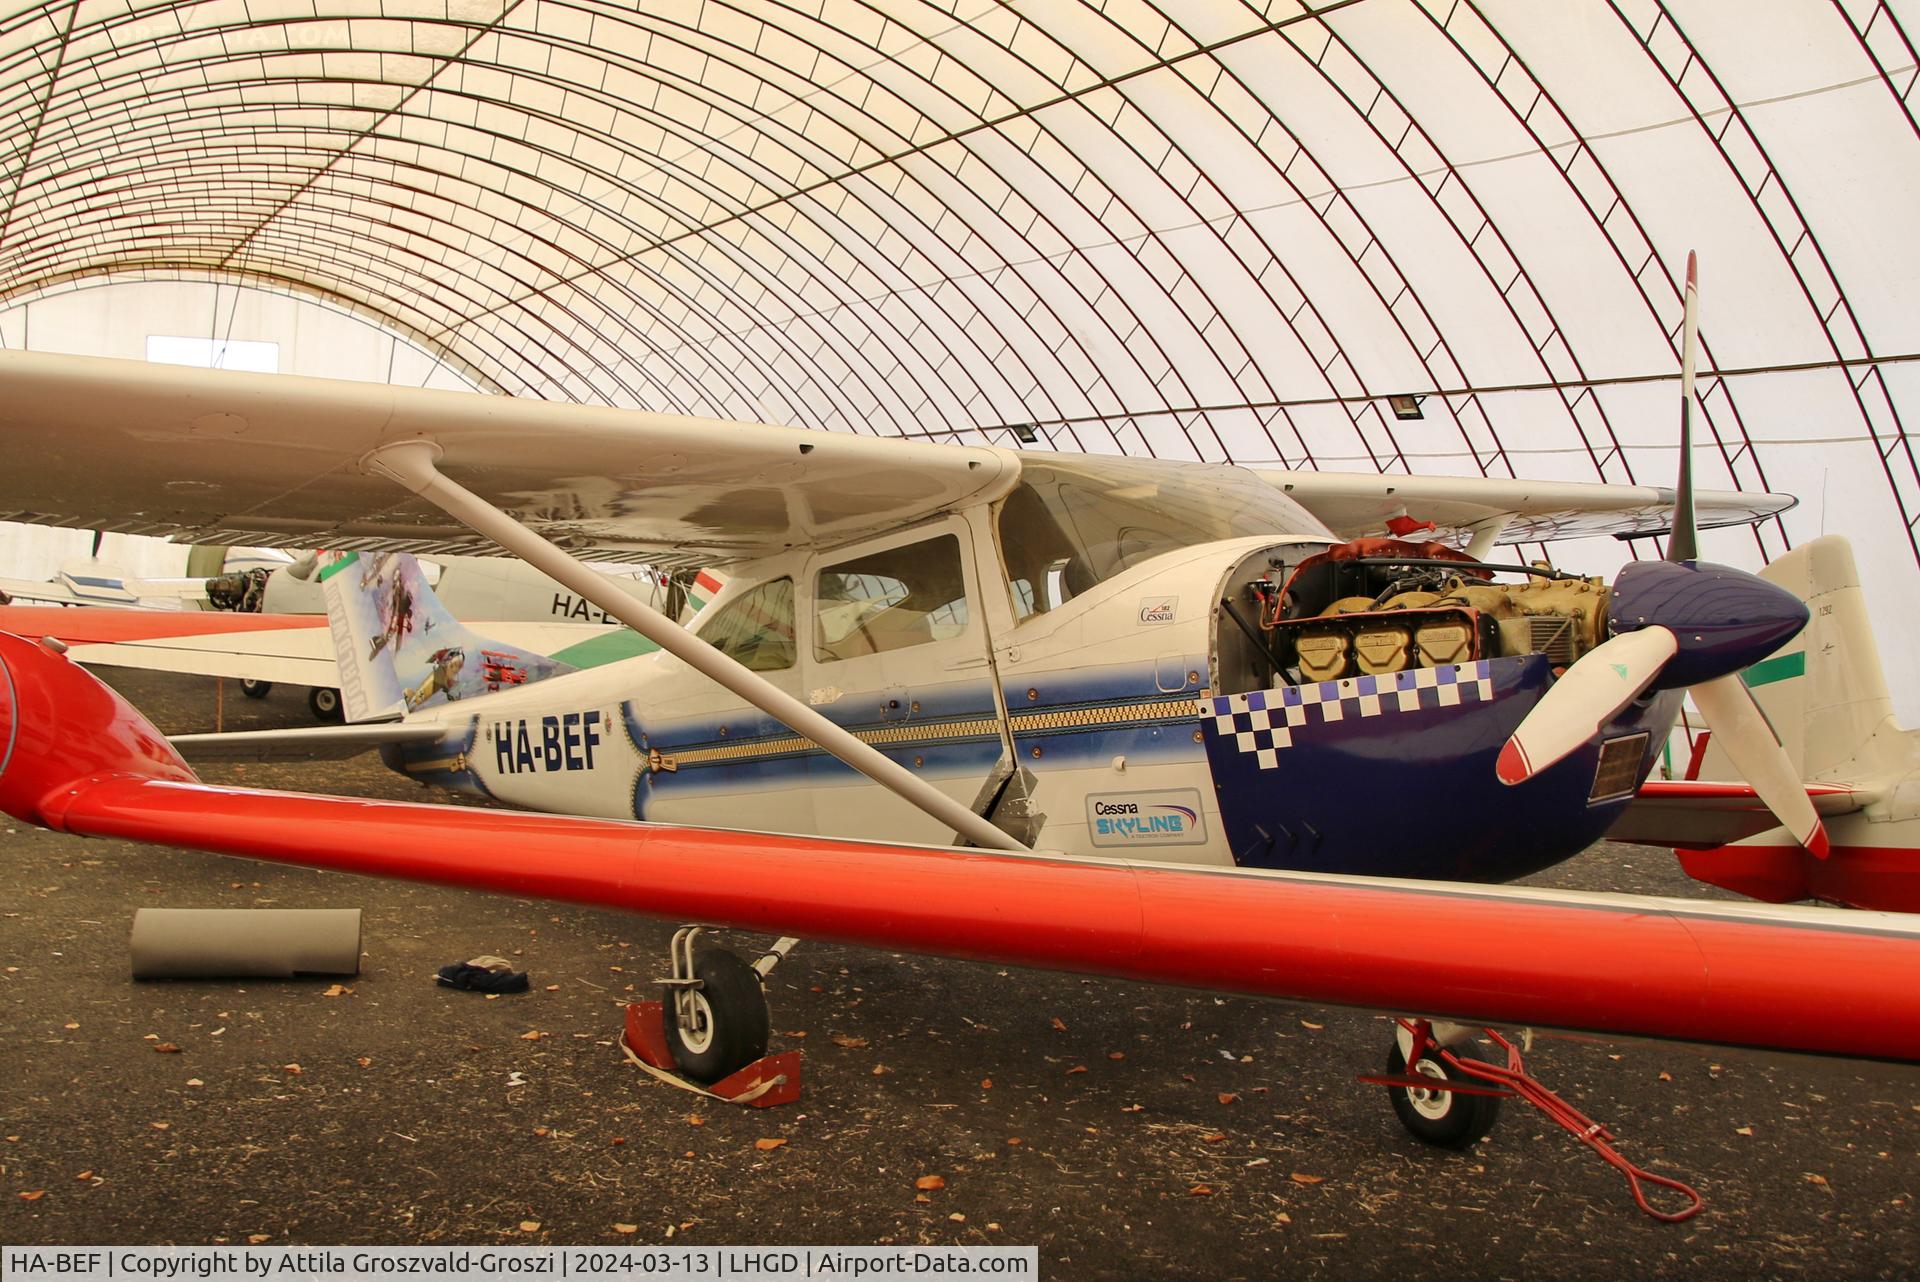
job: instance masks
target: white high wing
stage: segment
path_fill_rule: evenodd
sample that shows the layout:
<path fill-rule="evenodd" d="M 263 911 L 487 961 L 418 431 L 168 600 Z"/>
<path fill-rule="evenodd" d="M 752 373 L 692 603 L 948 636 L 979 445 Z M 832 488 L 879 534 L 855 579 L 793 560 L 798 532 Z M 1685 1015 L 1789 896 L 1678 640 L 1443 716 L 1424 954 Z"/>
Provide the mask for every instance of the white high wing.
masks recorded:
<path fill-rule="evenodd" d="M 446 725 L 448 749 L 415 765 L 540 808 L 691 820 L 723 811 L 740 823 L 799 831 L 1006 846 L 1040 831 L 1060 848 L 1151 847 L 1157 857 L 1213 862 L 1334 863 L 1342 841 L 1321 818 L 1266 825 L 1223 812 L 1216 754 L 1236 750 L 1261 771 L 1279 765 L 1280 732 L 1256 730 L 1221 748 L 1202 709 L 1282 683 L 1277 662 L 1229 608 L 1327 547 L 1408 516 L 1473 542 L 1663 529 L 1672 492 L 1653 488 L 1298 473 L 916 443 L 447 392 L 0 351 L 0 423 L 21 466 L 0 477 L 0 507 L 43 522 L 155 532 L 208 542 L 520 555 L 674 655 L 515 690 L 489 684 L 488 723 L 444 703 L 492 659 L 421 650 L 414 679 L 363 702 L 343 670 L 348 709 L 369 715 L 426 714 Z M 1506 631 L 1372 659 L 1300 668 L 1326 741 L 1385 728 L 1358 682 L 1404 680 L 1388 710 L 1415 713 L 1442 694 L 1491 704 L 1498 696 L 1484 656 L 1541 654 L 1525 617 L 1543 610 L 1560 620 L 1562 664 L 1598 642 L 1600 589 L 1539 582 L 1506 604 L 1459 607 L 1514 615 Z M 579 559 L 732 566 L 736 576 L 696 640 Z M 560 700 L 614 739 L 589 768 L 587 748 L 522 753 Z M 1708 523 L 1754 520 L 1792 505 L 1784 495 L 1700 495 Z M 1461 865 L 1475 876 L 1513 876 L 1512 859 L 1560 857 L 1542 847 Z M 104 477 L 66 446 L 78 439 L 128 464 Z M 1415 860 L 1421 843 L 1347 838 Z M 1295 750 L 1289 774 L 1331 759 Z M 817 744 L 843 766 L 799 763 Z M 1592 746 L 1566 769 L 1593 771 Z M 1564 803 L 1585 804 L 1583 778 Z"/>

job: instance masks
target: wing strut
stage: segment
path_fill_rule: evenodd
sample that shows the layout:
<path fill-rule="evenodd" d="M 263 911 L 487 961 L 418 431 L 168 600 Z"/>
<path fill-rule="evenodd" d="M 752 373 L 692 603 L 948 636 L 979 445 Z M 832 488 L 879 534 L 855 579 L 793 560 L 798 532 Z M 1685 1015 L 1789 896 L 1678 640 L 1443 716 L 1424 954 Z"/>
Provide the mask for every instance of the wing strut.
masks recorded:
<path fill-rule="evenodd" d="M 1501 514 L 1476 523 L 1470 527 L 1470 539 L 1465 550 L 1467 555 L 1474 560 L 1486 561 L 1492 554 L 1499 539 L 1513 520 L 1512 514 Z"/>
<path fill-rule="evenodd" d="M 381 448 L 367 456 L 364 466 L 392 479 L 569 588 L 717 683 L 813 742 L 877 784 L 883 786 L 978 847 L 1024 851 L 1028 847 L 827 718 L 699 638 L 491 504 L 443 475 L 435 465 L 441 448 L 430 441 L 413 441 Z"/>

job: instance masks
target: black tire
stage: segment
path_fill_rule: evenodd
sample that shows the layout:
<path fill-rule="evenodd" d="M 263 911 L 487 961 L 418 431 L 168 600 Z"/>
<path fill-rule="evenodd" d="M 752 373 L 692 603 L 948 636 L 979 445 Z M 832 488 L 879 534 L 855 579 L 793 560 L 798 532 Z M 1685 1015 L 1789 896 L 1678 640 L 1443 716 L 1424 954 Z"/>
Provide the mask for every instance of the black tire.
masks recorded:
<path fill-rule="evenodd" d="M 252 679 L 240 679 L 239 686 L 242 694 L 250 699 L 264 699 L 273 688 L 271 682 Z"/>
<path fill-rule="evenodd" d="M 311 689 L 308 698 L 309 707 L 313 716 L 319 721 L 342 721 L 343 717 L 340 692 L 335 688 L 316 687 Z"/>
<path fill-rule="evenodd" d="M 663 1016 L 665 1036 L 676 1064 L 689 1079 L 705 1084 L 716 1082 L 765 1056 L 770 1036 L 770 1014 L 759 973 L 735 953 L 716 949 L 703 952 L 695 959 L 694 974 L 702 985 L 693 991 L 699 1026 L 690 1031 L 681 1029 L 672 999 L 665 1002 Z"/>
<path fill-rule="evenodd" d="M 1463 1150 L 1478 1142 L 1491 1130 L 1499 1115 L 1502 1097 L 1441 1090 L 1416 1092 L 1416 1088 L 1389 1086 L 1387 1092 L 1397 1118 L 1414 1137 L 1433 1146 Z M 1457 1079 L 1476 1084 L 1487 1084 L 1453 1071 L 1433 1053 L 1420 1057 L 1409 1074 L 1397 1037 L 1388 1055 L 1387 1072 L 1389 1076 L 1417 1075 L 1434 1077 L 1437 1083 Z M 1489 1055 L 1472 1043 L 1450 1048 L 1455 1056 L 1493 1062 Z"/>

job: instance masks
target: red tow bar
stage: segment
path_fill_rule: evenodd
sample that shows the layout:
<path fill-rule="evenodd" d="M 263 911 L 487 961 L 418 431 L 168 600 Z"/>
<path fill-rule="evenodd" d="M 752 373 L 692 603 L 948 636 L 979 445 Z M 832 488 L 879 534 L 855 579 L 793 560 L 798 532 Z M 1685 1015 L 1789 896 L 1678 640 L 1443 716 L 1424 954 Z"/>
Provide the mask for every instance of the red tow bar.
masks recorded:
<path fill-rule="evenodd" d="M 1426 1056 L 1442 1061 L 1451 1072 L 1474 1081 L 1449 1083 L 1442 1089 L 1434 1077 L 1410 1074 L 1406 1076 L 1365 1075 L 1358 1079 L 1364 1083 L 1417 1089 L 1434 1092 L 1517 1097 L 1529 1102 L 1582 1141 L 1626 1177 L 1637 1206 L 1650 1217 L 1665 1223 L 1681 1223 L 1700 1213 L 1705 1201 L 1695 1189 L 1681 1181 L 1646 1171 L 1623 1156 L 1613 1145 L 1614 1135 L 1604 1126 L 1591 1119 L 1528 1073 L 1519 1047 L 1493 1028 L 1484 1029 L 1485 1034 L 1508 1054 L 1505 1067 L 1458 1055 L 1435 1041 L 1429 1021 L 1418 1019 L 1403 1019 L 1397 1022 L 1413 1036 L 1413 1047 L 1405 1059 L 1410 1066 Z M 1676 1211 L 1661 1211 L 1650 1204 L 1645 1191 L 1648 1185 L 1669 1189 L 1688 1199 L 1688 1204 Z"/>

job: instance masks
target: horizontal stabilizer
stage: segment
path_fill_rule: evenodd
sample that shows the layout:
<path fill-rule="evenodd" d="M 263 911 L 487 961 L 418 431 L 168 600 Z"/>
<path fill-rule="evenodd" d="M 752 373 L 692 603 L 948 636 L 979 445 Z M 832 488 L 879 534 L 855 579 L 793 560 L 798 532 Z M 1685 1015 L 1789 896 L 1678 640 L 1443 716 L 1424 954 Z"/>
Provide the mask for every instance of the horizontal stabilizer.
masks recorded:
<path fill-rule="evenodd" d="M 1607 834 L 1607 840 L 1702 850 L 1725 845 L 1777 828 L 1780 823 L 1750 784 L 1735 782 L 1649 780 Z M 1876 792 L 1843 783 L 1807 783 L 1807 796 L 1817 814 L 1824 818 L 1858 811 L 1876 799 Z"/>
<path fill-rule="evenodd" d="M 397 723 L 374 723 L 342 726 L 322 726 L 242 732 L 192 734 L 171 737 L 170 744 L 189 761 L 276 761 L 342 759 L 389 745 L 432 742 L 446 734 L 446 727 Z"/>
<path fill-rule="evenodd" d="M 50 636 L 68 644 L 73 660 L 89 665 L 232 678 L 310 687 L 338 687 L 341 680 L 326 616 L 99 608 L 77 609 L 0 605 L 0 630 L 32 640 Z M 514 648 L 554 655 L 575 669 L 617 661 L 649 648 L 637 635 L 617 626 L 544 620 L 482 623 L 476 626 Z"/>

